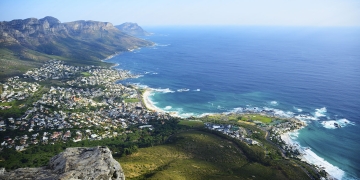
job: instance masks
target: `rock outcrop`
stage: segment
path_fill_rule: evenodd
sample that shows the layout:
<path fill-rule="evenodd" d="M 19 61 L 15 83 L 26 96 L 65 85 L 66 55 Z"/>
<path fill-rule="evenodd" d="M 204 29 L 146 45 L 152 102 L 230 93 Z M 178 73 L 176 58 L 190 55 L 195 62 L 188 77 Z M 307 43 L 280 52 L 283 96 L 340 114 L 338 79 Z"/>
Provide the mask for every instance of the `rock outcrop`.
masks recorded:
<path fill-rule="evenodd" d="M 78 148 L 68 148 L 63 152 L 53 157 L 49 162 L 48 166 L 39 168 L 22 168 L 9 172 L 4 172 L 3 175 L 0 175 L 0 179 L 14 180 L 15 179 L 37 179 L 42 180 L 59 179 L 63 180 L 74 179 L 81 179 L 104 180 L 125 180 L 125 176 L 123 171 L 119 163 L 113 158 L 110 150 L 106 147 L 98 147 L 90 148 L 80 147 Z"/>
<path fill-rule="evenodd" d="M 127 34 L 134 36 L 147 36 L 152 34 L 150 33 L 149 33 L 144 30 L 136 23 L 135 23 L 128 22 L 124 23 L 120 25 L 114 26 L 117 28 L 121 31 Z"/>

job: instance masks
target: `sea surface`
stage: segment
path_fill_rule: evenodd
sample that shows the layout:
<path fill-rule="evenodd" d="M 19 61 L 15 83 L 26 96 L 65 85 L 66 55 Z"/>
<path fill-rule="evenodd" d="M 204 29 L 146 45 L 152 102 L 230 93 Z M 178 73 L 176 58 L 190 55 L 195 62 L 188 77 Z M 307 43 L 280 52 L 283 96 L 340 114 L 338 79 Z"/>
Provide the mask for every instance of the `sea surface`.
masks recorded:
<path fill-rule="evenodd" d="M 155 34 L 143 38 L 155 42 L 155 46 L 138 49 L 118 55 L 108 61 L 120 64 L 116 68 L 126 69 L 135 74 L 142 74 L 140 78 L 126 80 L 119 82 L 125 84 L 129 83 L 154 89 L 153 93 L 150 98 L 154 105 L 165 111 L 176 112 L 180 117 L 199 116 L 210 113 L 241 112 L 245 109 L 255 111 L 259 111 L 263 109 L 274 110 L 278 116 L 296 117 L 307 122 L 308 126 L 290 136 L 303 147 L 311 147 L 305 152 L 312 157 L 312 162 L 320 164 L 333 176 L 339 179 L 360 179 L 360 28 L 336 27 L 244 27 L 228 26 L 216 27 L 212 26 L 184 27 L 177 27 L 147 27 L 146 30 Z M 335 128 L 334 122 L 340 124 L 342 128 Z"/>

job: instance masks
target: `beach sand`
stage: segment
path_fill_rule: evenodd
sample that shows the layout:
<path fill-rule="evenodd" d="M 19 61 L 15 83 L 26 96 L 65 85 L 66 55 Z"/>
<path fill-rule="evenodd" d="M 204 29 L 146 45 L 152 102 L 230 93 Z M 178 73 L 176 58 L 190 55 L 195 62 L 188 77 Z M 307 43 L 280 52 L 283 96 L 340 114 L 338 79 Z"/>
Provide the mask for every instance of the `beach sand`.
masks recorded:
<path fill-rule="evenodd" d="M 331 177 L 331 178 L 342 179 L 344 178 L 345 172 L 337 167 L 331 164 L 324 159 L 315 154 L 310 148 L 303 148 L 299 146 L 298 147 L 298 142 L 297 142 L 291 138 L 291 133 L 297 133 L 296 131 L 294 132 L 288 132 L 281 134 L 281 139 L 289 146 L 296 146 L 302 154 L 300 157 L 302 161 L 306 161 L 307 163 L 315 165 L 320 168 L 324 169 Z"/>
<path fill-rule="evenodd" d="M 148 88 L 149 89 L 146 89 L 142 96 L 143 97 L 143 101 L 147 109 L 154 111 L 161 112 L 165 112 L 159 108 L 156 107 L 150 99 L 150 95 L 151 97 L 152 95 L 153 90 Z"/>

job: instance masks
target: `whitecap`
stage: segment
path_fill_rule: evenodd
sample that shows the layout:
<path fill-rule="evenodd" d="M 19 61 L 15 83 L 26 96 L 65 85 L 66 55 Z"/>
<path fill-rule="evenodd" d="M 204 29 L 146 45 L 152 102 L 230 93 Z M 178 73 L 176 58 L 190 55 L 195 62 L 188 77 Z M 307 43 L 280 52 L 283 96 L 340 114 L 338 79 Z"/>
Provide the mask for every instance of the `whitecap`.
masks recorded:
<path fill-rule="evenodd" d="M 183 118 L 186 118 L 191 117 L 196 115 L 193 113 L 179 113 L 178 115 Z"/>
<path fill-rule="evenodd" d="M 156 44 L 156 46 L 164 47 L 172 45 L 170 44 Z"/>
<path fill-rule="evenodd" d="M 144 89 L 149 88 L 147 87 L 149 86 L 138 83 L 132 83 L 132 85 L 134 85 L 142 89 Z"/>
<path fill-rule="evenodd" d="M 297 112 L 301 112 L 304 111 L 300 108 L 298 108 L 294 106 L 293 109 L 297 111 Z"/>
<path fill-rule="evenodd" d="M 272 101 L 271 100 L 270 105 L 275 106 L 279 105 L 278 104 L 278 102 L 276 101 Z"/>
<path fill-rule="evenodd" d="M 163 109 L 165 110 L 169 110 L 172 109 L 172 106 L 167 106 Z"/>
<path fill-rule="evenodd" d="M 317 166 L 322 168 L 333 177 L 337 179 L 343 179 L 345 172 L 337 167 L 331 164 L 324 159 L 315 154 L 311 149 L 307 148 L 305 148 L 303 158 L 306 161 L 311 164 L 313 164 Z"/>
<path fill-rule="evenodd" d="M 193 90 L 196 91 L 200 91 L 200 89 L 195 89 L 197 90 Z"/>
<path fill-rule="evenodd" d="M 312 164 L 322 168 L 333 177 L 337 179 L 343 179 L 345 172 L 337 167 L 331 164 L 324 159 L 315 154 L 311 149 L 312 148 L 305 147 L 301 147 L 297 141 L 296 142 L 299 132 L 297 131 L 293 131 L 295 132 L 288 132 L 281 135 L 281 139 L 288 145 L 297 148 L 302 154 L 301 159 L 311 164 Z"/>
<path fill-rule="evenodd" d="M 294 113 L 290 111 L 288 111 L 286 112 L 281 110 L 275 109 L 274 112 L 275 117 L 276 116 L 285 117 L 289 118 L 294 116 Z"/>
<path fill-rule="evenodd" d="M 191 89 L 184 88 L 183 89 L 179 89 L 176 91 L 181 92 L 186 92 L 190 90 Z"/>
<path fill-rule="evenodd" d="M 294 116 L 295 118 L 303 121 L 308 120 L 319 120 L 315 117 L 310 115 L 304 114 L 300 114 L 296 116 Z"/>
<path fill-rule="evenodd" d="M 159 88 L 157 89 L 153 89 L 154 91 L 164 93 L 173 93 L 176 91 L 173 91 L 168 88 L 164 89 Z"/>
<path fill-rule="evenodd" d="M 326 113 L 327 111 L 326 107 L 321 107 L 323 108 L 315 109 L 315 115 L 313 115 L 317 118 L 322 117 L 326 117 Z"/>
<path fill-rule="evenodd" d="M 351 125 L 355 125 L 355 123 L 350 121 L 346 119 L 338 119 L 340 120 L 336 120 L 322 121 L 321 124 L 322 124 L 324 128 L 330 129 L 334 129 L 341 128 Z"/>
<path fill-rule="evenodd" d="M 290 111 L 286 111 L 286 112 L 282 110 L 268 107 L 264 107 L 262 108 L 266 111 L 272 111 L 275 116 L 284 117 L 289 118 L 294 117 L 294 113 Z"/>
<path fill-rule="evenodd" d="M 244 109 L 245 108 L 239 107 L 237 108 L 232 108 L 234 109 L 229 112 L 231 113 L 242 113 Z"/>

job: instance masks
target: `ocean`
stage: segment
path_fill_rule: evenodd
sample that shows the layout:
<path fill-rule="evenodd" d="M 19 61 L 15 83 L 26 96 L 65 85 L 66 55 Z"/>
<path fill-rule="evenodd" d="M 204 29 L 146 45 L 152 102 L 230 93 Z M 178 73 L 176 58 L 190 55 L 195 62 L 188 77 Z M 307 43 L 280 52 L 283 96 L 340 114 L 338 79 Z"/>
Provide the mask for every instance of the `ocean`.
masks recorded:
<path fill-rule="evenodd" d="M 360 179 L 360 109 L 360 28 L 340 27 L 258 27 L 224 26 L 178 26 L 176 27 L 147 27 L 146 30 L 155 34 L 141 38 L 156 42 L 155 46 L 142 48 L 120 54 L 107 61 L 120 64 L 116 68 L 129 70 L 134 74 L 141 74 L 140 78 L 126 80 L 119 82 L 125 84 L 129 83 L 154 89 L 150 97 L 151 102 L 157 107 L 167 112 L 175 112 L 182 117 L 199 116 L 211 113 L 241 112 L 245 109 L 259 112 L 263 109 L 274 110 L 278 116 L 295 117 L 307 122 L 308 126 L 291 135 L 293 141 L 304 147 L 311 147 L 307 152 L 311 162 L 322 165 L 333 176 L 339 179 Z M 341 125 L 341 129 L 334 126 L 335 122 Z"/>

